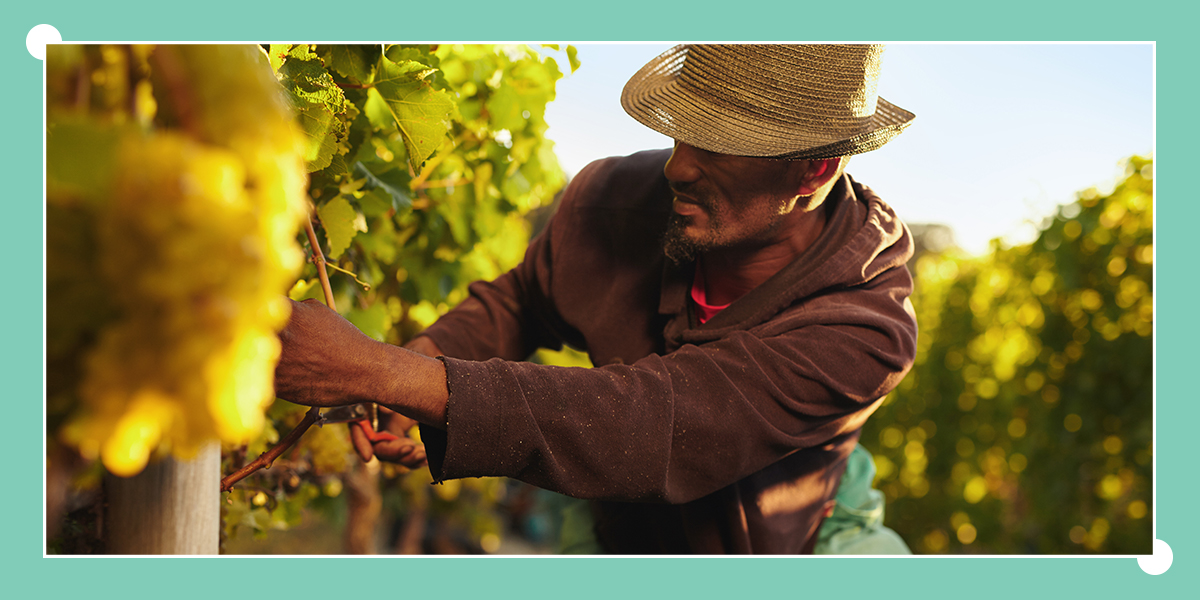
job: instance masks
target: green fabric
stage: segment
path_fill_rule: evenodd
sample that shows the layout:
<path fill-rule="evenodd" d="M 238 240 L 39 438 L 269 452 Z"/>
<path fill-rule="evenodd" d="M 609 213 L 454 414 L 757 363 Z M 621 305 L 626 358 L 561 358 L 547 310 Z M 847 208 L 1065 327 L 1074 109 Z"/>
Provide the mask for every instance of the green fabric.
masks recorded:
<path fill-rule="evenodd" d="M 875 471 L 872 455 L 860 445 L 856 445 L 850 456 L 836 496 L 836 504 L 832 515 L 824 520 L 818 532 L 818 539 L 814 549 L 815 554 L 859 555 L 863 554 L 876 555 L 911 554 L 910 549 L 899 535 L 883 525 L 884 509 L 884 495 L 872 487 Z M 594 534 L 592 515 L 587 501 L 570 498 L 563 514 L 559 554 L 603 554 Z"/>
<path fill-rule="evenodd" d="M 822 524 L 818 532 L 818 539 L 814 549 L 814 554 L 912 554 L 903 539 L 892 530 L 883 525 L 885 498 L 880 491 L 872 488 L 875 471 L 873 460 L 869 452 L 860 445 L 856 445 L 849 458 L 846 470 L 839 485 L 833 512 Z"/>

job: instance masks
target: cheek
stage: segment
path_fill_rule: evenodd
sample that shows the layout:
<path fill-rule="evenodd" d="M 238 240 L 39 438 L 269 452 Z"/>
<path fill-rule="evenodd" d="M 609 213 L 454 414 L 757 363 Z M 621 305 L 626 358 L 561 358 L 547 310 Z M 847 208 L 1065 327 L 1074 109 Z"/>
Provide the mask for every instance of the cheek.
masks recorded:
<path fill-rule="evenodd" d="M 778 216 L 783 216 L 790 213 L 796 209 L 798 201 L 800 197 L 787 198 L 782 198 L 777 201 L 775 212 Z"/>
<path fill-rule="evenodd" d="M 740 221 L 755 222 L 772 219 L 786 213 L 789 206 L 789 199 L 778 197 L 774 195 L 762 193 L 750 193 L 736 198 L 724 207 L 726 214 Z"/>

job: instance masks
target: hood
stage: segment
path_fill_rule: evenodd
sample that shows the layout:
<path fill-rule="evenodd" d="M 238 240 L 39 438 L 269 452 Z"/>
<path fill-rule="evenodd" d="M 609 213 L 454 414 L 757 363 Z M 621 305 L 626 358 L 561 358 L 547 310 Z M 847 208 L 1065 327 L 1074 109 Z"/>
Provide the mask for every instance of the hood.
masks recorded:
<path fill-rule="evenodd" d="M 890 269 L 903 268 L 913 254 L 914 246 L 910 232 L 893 210 L 868 187 L 857 182 L 848 174 L 843 174 L 825 201 L 834 203 L 827 224 L 819 239 L 791 264 L 732 304 L 701 327 L 680 332 L 679 342 L 699 344 L 724 337 L 732 330 L 746 330 L 768 321 L 801 298 L 810 298 L 841 289 L 866 285 Z M 663 309 L 685 307 L 692 265 L 670 268 L 664 279 Z"/>

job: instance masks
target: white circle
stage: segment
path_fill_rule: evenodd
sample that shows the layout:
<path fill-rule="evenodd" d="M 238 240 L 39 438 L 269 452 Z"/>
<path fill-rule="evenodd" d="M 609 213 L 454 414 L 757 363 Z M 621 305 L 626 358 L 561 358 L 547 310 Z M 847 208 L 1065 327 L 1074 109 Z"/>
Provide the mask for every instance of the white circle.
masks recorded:
<path fill-rule="evenodd" d="M 62 38 L 58 30 L 51 25 L 45 24 L 39 24 L 31 29 L 27 35 L 26 44 L 28 50 L 32 56 L 39 60 L 44 60 L 46 52 L 45 48 L 48 43 L 61 43 Z"/>
<path fill-rule="evenodd" d="M 1173 554 L 1169 545 L 1162 540 L 1156 539 L 1154 545 L 1153 556 L 1138 558 L 1139 567 L 1148 574 L 1153 575 L 1159 575 L 1167 571 L 1173 563 Z"/>

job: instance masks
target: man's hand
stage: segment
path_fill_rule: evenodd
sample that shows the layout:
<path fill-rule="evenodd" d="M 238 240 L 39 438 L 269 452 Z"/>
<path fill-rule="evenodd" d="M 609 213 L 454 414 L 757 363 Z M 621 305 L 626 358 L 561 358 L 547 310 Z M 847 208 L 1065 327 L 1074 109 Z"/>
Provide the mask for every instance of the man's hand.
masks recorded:
<path fill-rule="evenodd" d="M 276 396 L 302 405 L 328 407 L 373 400 L 371 391 L 373 366 L 380 364 L 386 345 L 371 339 L 342 317 L 316 300 L 309 299 L 303 302 L 292 301 L 292 312 L 288 325 L 279 335 L 282 345 L 281 357 L 275 372 Z"/>
<path fill-rule="evenodd" d="M 327 407 L 367 402 L 379 403 L 380 433 L 372 436 L 364 423 L 350 424 L 351 438 L 358 455 L 366 462 L 374 456 L 412 468 L 425 464 L 425 447 L 405 435 L 417 421 L 444 429 L 448 395 L 444 365 L 430 356 L 441 355 L 436 345 L 421 336 L 409 344 L 411 351 L 373 340 L 360 332 L 356 327 L 316 300 L 292 303 L 293 310 L 288 326 L 279 334 L 283 351 L 275 372 L 276 396 L 303 405 Z"/>
<path fill-rule="evenodd" d="M 359 457 L 365 462 L 370 460 L 373 456 L 383 461 L 397 463 L 409 468 L 417 468 L 426 464 L 426 454 L 423 445 L 407 436 L 407 432 L 416 425 L 416 421 L 382 406 L 377 407 L 380 431 L 394 434 L 398 439 L 392 440 L 372 440 L 366 431 L 358 424 L 352 423 L 350 428 L 351 440 Z M 428 357 L 436 357 L 443 353 L 428 337 L 416 337 L 405 345 L 406 349 Z"/>
<path fill-rule="evenodd" d="M 373 441 L 364 427 L 370 427 L 368 422 L 350 422 L 351 440 L 359 457 L 365 462 L 374 456 L 383 461 L 396 463 L 411 469 L 425 466 L 426 456 L 423 445 L 407 436 L 407 432 L 416 425 L 416 421 L 383 407 L 377 407 L 380 427 L 380 432 L 390 433 L 394 436 L 377 436 Z"/>

